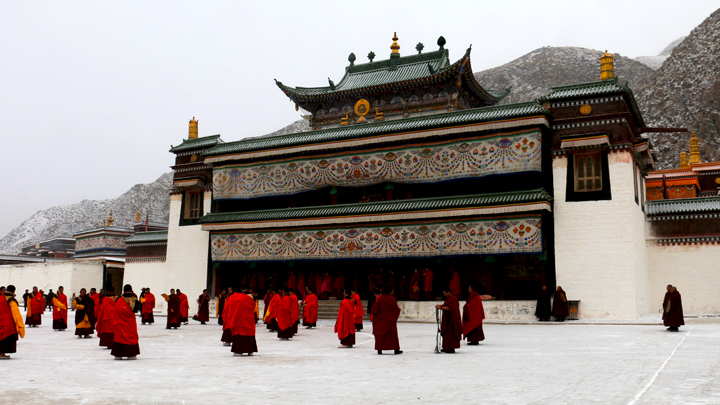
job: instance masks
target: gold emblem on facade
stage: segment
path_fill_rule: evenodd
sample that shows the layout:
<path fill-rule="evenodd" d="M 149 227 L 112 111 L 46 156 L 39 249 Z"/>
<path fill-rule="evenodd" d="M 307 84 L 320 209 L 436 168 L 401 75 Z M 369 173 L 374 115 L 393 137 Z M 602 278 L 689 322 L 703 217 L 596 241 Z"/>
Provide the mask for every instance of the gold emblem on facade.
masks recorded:
<path fill-rule="evenodd" d="M 715 179 L 716 184 L 720 185 L 720 177 L 719 177 Z"/>
<path fill-rule="evenodd" d="M 190 161 L 192 162 L 196 162 L 198 158 L 199 157 L 195 154 L 193 154 L 192 156 L 191 154 Z"/>
<path fill-rule="evenodd" d="M 355 105 L 354 110 L 356 115 L 360 116 L 359 117 L 356 122 L 360 123 L 361 122 L 366 122 L 365 118 L 363 117 L 368 113 L 370 109 L 370 105 L 368 101 L 365 99 L 360 99 Z"/>
<path fill-rule="evenodd" d="M 580 107 L 580 113 L 583 115 L 588 115 L 592 112 L 592 108 L 589 104 L 585 104 Z"/>

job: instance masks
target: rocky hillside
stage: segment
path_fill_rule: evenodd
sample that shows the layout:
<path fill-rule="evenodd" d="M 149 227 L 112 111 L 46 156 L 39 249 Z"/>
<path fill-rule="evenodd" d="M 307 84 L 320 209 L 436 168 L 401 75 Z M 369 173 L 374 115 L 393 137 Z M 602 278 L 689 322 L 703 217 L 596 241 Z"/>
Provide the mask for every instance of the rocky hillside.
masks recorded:
<path fill-rule="evenodd" d="M 115 226 L 130 228 L 135 221 L 136 212 L 140 211 L 144 220 L 147 211 L 152 221 L 167 222 L 169 213 L 169 196 L 168 192 L 172 184 L 172 173 L 166 173 L 152 183 L 146 184 L 137 184 L 118 198 L 103 200 L 84 200 L 75 204 L 53 207 L 36 213 L 0 240 L 0 253 L 7 254 L 16 254 L 20 252 L 21 248 L 53 237 L 70 236 L 77 231 L 94 228 L 112 211 L 116 221 Z"/>
<path fill-rule="evenodd" d="M 501 101 L 501 105 L 532 100 L 550 92 L 551 87 L 590 82 L 599 80 L 599 57 L 604 53 L 601 51 L 576 47 L 542 47 L 501 66 L 475 73 L 475 77 L 483 87 L 493 90 L 499 90 L 512 87 L 511 93 Z M 636 87 L 653 73 L 653 69 L 642 63 L 617 54 L 615 61 L 615 70 L 621 82 L 628 82 L 631 86 Z"/>
<path fill-rule="evenodd" d="M 635 92 L 646 122 L 651 126 L 662 127 L 685 127 L 696 132 L 701 141 L 700 150 L 703 161 L 720 161 L 720 10 L 717 10 L 687 36 L 672 52 L 659 69 L 654 72 Z M 650 134 L 659 156 L 658 168 L 678 167 L 680 151 L 687 150 L 688 133 L 674 133 L 670 134 Z"/>

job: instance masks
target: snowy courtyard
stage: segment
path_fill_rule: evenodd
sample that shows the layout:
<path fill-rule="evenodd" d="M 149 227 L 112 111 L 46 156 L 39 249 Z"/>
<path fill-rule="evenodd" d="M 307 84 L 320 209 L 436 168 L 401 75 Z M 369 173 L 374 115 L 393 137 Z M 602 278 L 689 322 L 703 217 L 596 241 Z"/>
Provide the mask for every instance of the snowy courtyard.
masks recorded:
<path fill-rule="evenodd" d="M 720 403 L 720 320 L 705 319 L 689 320 L 679 333 L 669 333 L 660 325 L 515 325 L 485 324 L 486 340 L 476 347 L 462 346 L 456 354 L 435 354 L 435 323 L 399 323 L 399 336 L 404 355 L 376 355 L 369 322 L 358 336 L 356 348 L 338 349 L 339 342 L 333 331 L 333 321 L 320 321 L 316 330 L 302 329 L 292 341 L 280 341 L 258 323 L 257 338 L 259 353 L 252 357 L 236 357 L 220 342 L 221 328 L 213 318 L 207 326 L 194 322 L 177 330 L 165 330 L 165 318 L 159 316 L 154 326 L 138 326 L 141 354 L 136 361 L 114 361 L 108 350 L 98 346 L 99 339 L 78 339 L 74 334 L 74 325 L 64 333 L 51 330 L 52 318 L 46 313 L 41 327 L 28 329 L 11 360 L 1 362 L 0 404 L 141 403 L 230 404 L 251 403 L 352 403 L 373 404 L 398 403 L 537 404 L 623 404 Z"/>

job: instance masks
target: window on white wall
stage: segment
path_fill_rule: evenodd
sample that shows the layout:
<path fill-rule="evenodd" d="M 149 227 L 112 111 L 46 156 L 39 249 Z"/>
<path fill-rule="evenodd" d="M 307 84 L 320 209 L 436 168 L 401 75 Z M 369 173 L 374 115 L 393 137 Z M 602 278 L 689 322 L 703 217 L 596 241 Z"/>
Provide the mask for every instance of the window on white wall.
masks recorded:
<path fill-rule="evenodd" d="M 584 154 L 575 156 L 575 192 L 590 192 L 602 190 L 602 165 L 600 153 L 596 153 L 594 154 Z"/>

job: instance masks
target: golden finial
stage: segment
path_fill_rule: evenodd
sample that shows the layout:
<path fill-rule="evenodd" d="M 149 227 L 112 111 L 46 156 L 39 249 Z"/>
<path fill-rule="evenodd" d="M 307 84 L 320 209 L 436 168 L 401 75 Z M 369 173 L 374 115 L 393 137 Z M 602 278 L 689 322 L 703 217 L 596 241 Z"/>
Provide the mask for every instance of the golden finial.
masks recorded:
<path fill-rule="evenodd" d="M 687 159 L 687 153 L 684 151 L 683 150 L 680 154 L 680 164 L 679 168 L 689 168 L 689 167 Z"/>
<path fill-rule="evenodd" d="M 140 211 L 136 212 L 136 217 L 135 222 L 139 222 L 140 220 L 140 212 L 138 212 Z"/>
<path fill-rule="evenodd" d="M 394 54 L 399 54 L 400 47 L 397 42 L 398 40 L 397 34 L 395 31 L 393 38 L 392 37 L 393 43 L 390 47 L 391 51 L 392 49 L 391 55 Z"/>
<path fill-rule="evenodd" d="M 189 134 L 188 138 L 191 139 L 198 138 L 198 121 L 193 117 L 194 118 L 190 120 L 189 125 Z"/>
<path fill-rule="evenodd" d="M 693 130 L 689 143 L 690 150 L 689 157 L 689 164 L 698 164 L 702 163 L 699 150 L 699 140 L 696 136 L 695 132 Z"/>
<path fill-rule="evenodd" d="M 606 51 L 599 59 L 601 62 L 601 71 L 600 80 L 610 80 L 615 78 L 614 71 L 614 61 L 613 63 L 614 56 Z"/>
<path fill-rule="evenodd" d="M 115 221 L 113 217 L 112 211 L 111 211 L 107 220 L 106 221 L 106 226 L 113 226 Z"/>

